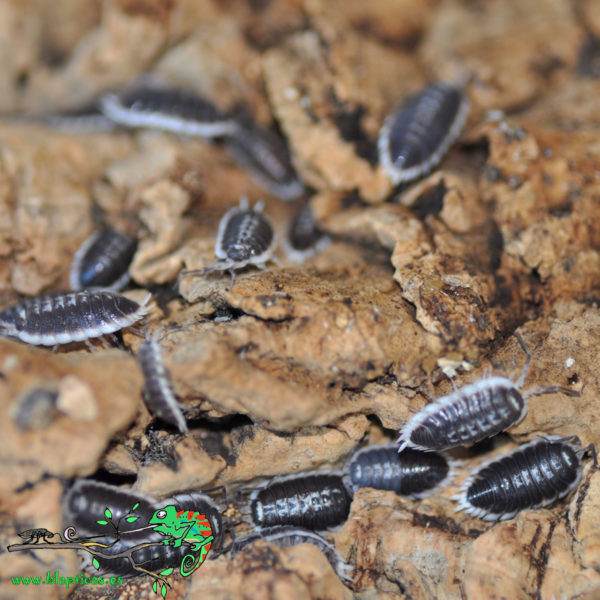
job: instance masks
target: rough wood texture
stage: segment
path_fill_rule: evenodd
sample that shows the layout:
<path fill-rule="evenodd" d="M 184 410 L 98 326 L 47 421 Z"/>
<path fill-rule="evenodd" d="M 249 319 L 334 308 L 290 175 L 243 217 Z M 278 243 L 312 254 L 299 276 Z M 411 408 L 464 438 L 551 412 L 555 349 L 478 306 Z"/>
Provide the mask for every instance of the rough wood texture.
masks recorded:
<path fill-rule="evenodd" d="M 309 201 L 320 227 L 333 237 L 327 249 L 299 265 L 287 261 L 281 248 L 266 272 L 251 267 L 239 272 L 232 290 L 228 273 L 177 277 L 181 269 L 201 269 L 212 263 L 219 218 L 245 194 L 252 204 L 262 197 L 280 238 L 302 202 L 284 203 L 266 193 L 234 163 L 222 145 L 150 131 L 75 134 L 9 118 L 0 121 L 0 309 L 24 296 L 66 289 L 72 254 L 93 229 L 105 222 L 139 238 L 139 246 L 130 269 L 134 288 L 125 293 L 139 302 L 152 290 L 156 305 L 143 326 L 150 332 L 161 330 L 163 355 L 191 430 L 187 437 L 154 420 L 141 402 L 142 374 L 133 357 L 141 338 L 125 331 L 122 347 L 92 352 L 75 345 L 54 352 L 0 339 L 0 545 L 16 544 L 18 532 L 35 526 L 61 531 L 60 497 L 73 478 L 95 475 L 162 498 L 184 489 L 226 485 L 232 493 L 275 476 L 317 469 L 336 471 L 359 444 L 388 442 L 409 416 L 453 387 L 478 380 L 487 370 L 517 378 L 525 358 L 512 332 L 518 327 L 534 355 L 525 387 L 559 385 L 584 390 L 580 398 L 557 394 L 530 397 L 527 417 L 491 446 L 453 452 L 463 460 L 456 482 L 435 497 L 415 502 L 365 488 L 356 494 L 348 521 L 328 536 L 355 569 L 353 591 L 343 585 L 316 547 L 281 549 L 263 542 L 237 555 L 207 562 L 188 580 L 174 576 L 168 598 L 432 598 L 596 598 L 600 596 L 600 475 L 585 457 L 582 483 L 569 497 L 546 510 L 528 510 L 499 525 L 457 515 L 451 497 L 472 467 L 540 434 L 579 435 L 583 444 L 600 444 L 600 383 L 598 365 L 600 334 L 600 85 L 589 35 L 600 36 L 600 17 L 594 0 L 391 1 L 269 0 L 112 0 L 96 2 L 33 0 L 0 5 L 0 112 L 54 113 L 82 106 L 107 89 L 121 89 L 149 70 L 166 83 L 200 93 L 222 108 L 283 133 L 299 174 L 314 191 Z M 409 186 L 394 190 L 377 164 L 376 137 L 384 118 L 403 97 L 436 78 L 465 79 L 472 106 L 466 129 L 437 170 Z M 66 575 L 80 573 L 76 553 L 42 551 L 0 555 L 0 597 L 38 598 L 35 587 L 15 589 L 9 577 L 59 570 Z M 138 578 L 119 588 L 79 587 L 71 599 L 152 597 L 150 581 Z M 54 407 L 17 418 L 20 405 L 37 388 L 57 399 Z M 65 598 L 67 589 L 45 585 L 47 598 Z"/>

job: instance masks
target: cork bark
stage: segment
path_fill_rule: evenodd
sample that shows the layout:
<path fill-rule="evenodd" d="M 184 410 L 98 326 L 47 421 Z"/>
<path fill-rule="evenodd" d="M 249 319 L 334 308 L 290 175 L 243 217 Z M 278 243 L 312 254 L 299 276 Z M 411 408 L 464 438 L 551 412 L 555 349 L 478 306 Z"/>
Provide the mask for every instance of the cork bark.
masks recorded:
<path fill-rule="evenodd" d="M 190 427 L 187 437 L 152 418 L 142 401 L 143 376 L 134 358 L 140 336 L 126 331 L 118 347 L 91 352 L 80 344 L 49 351 L 0 337 L 0 545 L 17 543 L 16 533 L 35 526 L 62 531 L 61 497 L 74 478 L 94 476 L 161 498 L 189 489 L 252 487 L 271 477 L 314 470 L 339 471 L 352 451 L 363 444 L 391 442 L 405 421 L 439 395 L 481 378 L 491 371 L 516 380 L 526 359 L 513 333 L 518 328 L 534 356 L 524 389 L 558 384 L 582 392 L 578 398 L 559 393 L 530 397 L 526 418 L 488 446 L 452 452 L 461 461 L 456 480 L 438 495 L 417 502 L 367 488 L 356 493 L 347 522 L 326 535 L 355 570 L 352 589 L 342 584 L 318 549 L 306 545 L 284 550 L 262 541 L 237 556 L 208 561 L 189 579 L 173 576 L 168 598 L 448 598 L 594 598 L 600 596 L 600 476 L 585 456 L 581 484 L 569 496 L 546 509 L 526 510 L 507 522 L 490 523 L 455 513 L 454 493 L 470 471 L 483 461 L 541 435 L 579 436 L 583 445 L 600 444 L 598 349 L 600 338 L 600 78 L 600 20 L 595 3 L 560 0 L 425 1 L 257 0 L 109 0 L 103 3 L 57 0 L 51 12 L 43 0 L 0 5 L 0 113 L 50 115 L 85 105 L 106 90 L 119 90 L 150 71 L 167 84 L 200 93 L 224 110 L 246 115 L 262 126 L 277 129 L 287 141 L 296 170 L 311 190 L 309 201 L 320 228 L 331 236 L 332 244 L 300 265 L 289 261 L 279 246 L 266 271 L 250 267 L 239 272 L 231 289 L 229 273 L 177 277 L 182 269 L 202 269 L 212 263 L 219 220 L 244 195 L 253 203 L 261 199 L 281 241 L 302 202 L 285 203 L 267 193 L 233 162 L 223 145 L 154 131 L 73 133 L 25 119 L 0 119 L 0 309 L 24 297 L 67 289 L 71 258 L 84 239 L 102 223 L 125 231 L 139 239 L 127 295 L 141 302 L 150 290 L 156 303 L 140 329 L 160 333 L 163 356 Z M 417 182 L 394 189 L 377 163 L 377 134 L 384 118 L 404 97 L 436 79 L 465 80 L 472 107 L 465 130 L 438 168 Z M 79 573 L 76 553 L 40 551 L 0 555 L 0 597 L 15 596 L 10 577 L 55 571 Z M 153 598 L 149 580 L 137 578 L 118 588 L 44 586 L 47 598 Z M 56 398 L 52 409 L 21 410 L 33 393 Z M 18 597 L 37 598 L 35 587 L 20 587 Z M 236 524 L 237 536 L 251 528 Z"/>

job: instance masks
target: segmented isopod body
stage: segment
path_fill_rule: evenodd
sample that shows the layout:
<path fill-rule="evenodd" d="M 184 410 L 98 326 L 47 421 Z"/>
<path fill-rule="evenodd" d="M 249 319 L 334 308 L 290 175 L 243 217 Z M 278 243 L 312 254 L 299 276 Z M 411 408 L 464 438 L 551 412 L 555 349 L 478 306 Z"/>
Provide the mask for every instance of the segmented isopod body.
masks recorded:
<path fill-rule="evenodd" d="M 258 202 L 251 210 L 246 197 L 240 200 L 240 206 L 231 208 L 224 216 L 219 225 L 218 234 L 215 246 L 215 253 L 218 260 L 205 269 L 182 271 L 181 276 L 192 274 L 229 270 L 231 277 L 231 287 L 235 280 L 235 271 L 251 264 L 262 269 L 266 268 L 266 262 L 270 260 L 276 244 L 276 235 L 270 222 L 262 212 L 264 206 L 263 202 Z"/>
<path fill-rule="evenodd" d="M 184 544 L 177 548 L 164 544 L 165 537 L 148 523 L 153 514 L 159 509 L 169 505 L 175 505 L 178 509 L 197 511 L 207 516 L 218 547 L 222 539 L 223 527 L 220 511 L 212 500 L 201 492 L 183 492 L 160 501 L 142 494 L 114 486 L 89 480 L 79 480 L 74 484 L 65 497 L 63 508 L 65 522 L 68 526 L 65 537 L 69 538 L 94 536 L 94 542 L 111 544 L 104 552 L 108 557 L 96 556 L 101 570 L 119 575 L 132 575 L 136 573 L 127 557 L 110 558 L 110 554 L 117 554 L 144 543 L 156 543 L 131 553 L 136 564 L 151 572 L 157 572 L 169 567 L 178 567 L 190 550 L 188 546 Z M 115 544 L 114 528 L 99 525 L 97 521 L 106 519 L 105 508 L 110 508 L 112 521 L 119 524 L 120 538 Z M 122 519 L 136 504 L 138 505 L 133 514 L 140 517 L 134 523 L 128 523 L 126 519 Z M 86 554 L 82 556 L 86 563 L 90 561 L 90 556 Z"/>
<path fill-rule="evenodd" d="M 142 127 L 158 129 L 175 133 L 206 138 L 220 137 L 234 133 L 238 126 L 234 120 L 224 115 L 209 101 L 191 93 L 180 90 L 145 87 L 141 87 L 120 95 L 109 93 L 102 96 L 99 101 L 99 107 L 105 116 L 117 123 L 129 127 Z"/>
<path fill-rule="evenodd" d="M 0 312 L 0 335 L 16 338 L 28 344 L 51 346 L 83 341 L 115 332 L 131 325 L 142 318 L 152 307 L 148 305 L 149 295 L 142 305 L 114 292 L 106 291 L 85 291 L 67 292 L 29 298 Z"/>
<path fill-rule="evenodd" d="M 287 234 L 282 244 L 288 258 L 296 262 L 301 262 L 324 249 L 331 242 L 330 238 L 322 232 L 316 221 L 310 204 L 306 204 L 294 217 L 290 223 Z"/>
<path fill-rule="evenodd" d="M 283 140 L 271 132 L 257 127 L 240 126 L 227 140 L 227 148 L 238 165 L 247 170 L 253 179 L 268 192 L 283 200 L 294 200 L 304 193 L 304 185 L 299 179 L 291 162 L 288 150 Z"/>
<path fill-rule="evenodd" d="M 250 499 L 250 507 L 253 523 L 260 528 L 282 525 L 296 526 L 318 531 L 339 525 L 347 518 L 350 508 L 351 498 L 340 476 L 336 475 L 312 474 L 313 475 L 292 476 L 270 482 L 267 486 L 254 491 Z"/>
<path fill-rule="evenodd" d="M 350 583 L 352 580 L 353 567 L 343 559 L 334 546 L 317 533 L 303 528 L 288 526 L 275 526 L 258 531 L 242 538 L 236 539 L 232 546 L 231 551 L 232 556 L 234 556 L 245 548 L 259 540 L 264 540 L 276 544 L 277 546 L 285 548 L 295 546 L 304 543 L 312 544 L 318 547 L 325 556 L 332 567 L 340 579 L 345 583 Z"/>
<path fill-rule="evenodd" d="M 159 341 L 154 337 L 150 337 L 139 345 L 137 359 L 143 372 L 145 380 L 143 397 L 146 405 L 150 411 L 161 419 L 177 427 L 182 434 L 188 431 L 186 422 L 181 409 L 175 397 L 169 375 L 163 361 Z"/>
<path fill-rule="evenodd" d="M 501 458 L 483 463 L 466 481 L 461 488 L 461 492 L 456 498 L 460 503 L 455 511 L 466 510 L 468 514 L 490 521 L 511 519 L 520 511 L 549 505 L 556 500 L 565 496 L 578 485 L 582 475 L 581 458 L 586 451 L 592 450 L 596 461 L 594 445 L 582 449 L 580 440 L 575 436 L 564 438 L 556 436 L 548 436 L 523 445 Z"/>
<path fill-rule="evenodd" d="M 129 280 L 128 269 L 137 247 L 137 241 L 124 233 L 111 229 L 105 229 L 93 233 L 85 240 L 75 254 L 70 273 L 70 285 L 73 290 L 90 289 L 107 289 L 118 290 L 123 288 Z"/>
<path fill-rule="evenodd" d="M 393 491 L 400 495 L 412 498 L 423 498 L 438 490 L 450 481 L 451 467 L 450 462 L 444 454 L 406 449 L 398 453 L 396 444 L 379 446 L 369 446 L 358 451 L 349 459 L 347 467 L 351 486 L 354 491 L 362 487 Z"/>
<path fill-rule="evenodd" d="M 552 386 L 532 389 L 521 393 L 520 389 L 524 383 L 530 366 L 531 355 L 523 339 L 517 331 L 516 336 L 526 355 L 526 360 L 522 373 L 516 382 L 504 377 L 496 376 L 488 377 L 468 385 L 434 401 L 406 422 L 400 432 L 399 441 L 399 452 L 406 447 L 428 451 L 434 450 L 438 451 L 463 445 L 475 443 L 505 430 L 521 421 L 527 412 L 526 400 L 529 396 L 557 392 L 578 396 L 580 392 L 557 386 Z"/>
<path fill-rule="evenodd" d="M 463 89 L 449 83 L 441 81 L 430 84 L 418 93 L 411 96 L 388 116 L 380 132 L 378 141 L 379 159 L 387 175 L 395 185 L 413 180 L 427 173 L 437 165 L 460 134 L 468 116 L 469 100 Z"/>

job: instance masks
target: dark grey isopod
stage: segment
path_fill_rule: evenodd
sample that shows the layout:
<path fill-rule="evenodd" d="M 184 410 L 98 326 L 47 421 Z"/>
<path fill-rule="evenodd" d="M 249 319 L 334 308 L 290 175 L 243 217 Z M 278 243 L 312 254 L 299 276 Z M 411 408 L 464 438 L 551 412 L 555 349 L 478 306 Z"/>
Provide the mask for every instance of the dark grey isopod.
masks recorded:
<path fill-rule="evenodd" d="M 233 134 L 238 127 L 235 121 L 222 113 L 208 100 L 186 91 L 148 87 L 141 87 L 119 95 L 110 92 L 100 97 L 99 106 L 105 116 L 117 123 L 129 127 L 141 127 L 158 129 L 184 135 L 210 138 Z"/>
<path fill-rule="evenodd" d="M 73 290 L 90 289 L 96 289 L 100 288 L 118 290 L 124 287 L 129 280 L 128 269 L 137 247 L 137 241 L 126 234 L 112 229 L 103 229 L 92 233 L 83 243 L 75 254 L 70 273 L 70 285 Z"/>
<path fill-rule="evenodd" d="M 149 410 L 161 419 L 177 427 L 182 434 L 188 431 L 186 422 L 181 409 L 175 397 L 169 375 L 163 361 L 161 349 L 157 338 L 151 337 L 142 342 L 138 349 L 137 359 L 143 372 L 145 381 L 143 395 L 145 403 Z"/>
<path fill-rule="evenodd" d="M 294 217 L 290 223 L 286 236 L 282 244 L 288 258 L 296 262 L 302 262 L 307 258 L 323 250 L 331 241 L 329 236 L 325 235 L 318 225 L 316 221 L 310 204 L 306 204 Z"/>
<path fill-rule="evenodd" d="M 517 331 L 516 336 L 527 358 L 522 372 L 516 383 L 506 377 L 494 376 L 485 378 L 459 389 L 432 402 L 406 422 L 399 433 L 399 452 L 406 447 L 427 451 L 439 451 L 463 445 L 475 443 L 505 430 L 521 421 L 527 412 L 526 400 L 529 396 L 556 392 L 560 392 L 577 397 L 581 393 L 558 386 L 552 386 L 532 389 L 521 393 L 520 389 L 524 384 L 530 364 L 531 355 L 523 339 Z"/>
<path fill-rule="evenodd" d="M 389 445 L 365 447 L 354 454 L 348 462 L 347 468 L 352 489 L 355 491 L 362 487 L 393 491 L 400 495 L 412 498 L 422 498 L 438 490 L 450 481 L 451 467 L 450 462 L 444 454 L 406 449 L 398 454 L 397 445 Z"/>
<path fill-rule="evenodd" d="M 340 579 L 347 584 L 352 582 L 352 577 L 353 567 L 343 559 L 334 546 L 317 533 L 306 529 L 290 526 L 275 526 L 255 532 L 247 536 L 235 540 L 231 549 L 232 556 L 234 556 L 245 548 L 259 540 L 263 540 L 276 544 L 277 546 L 285 548 L 295 546 L 304 543 L 308 543 L 317 546 L 325 556 L 332 567 Z"/>
<path fill-rule="evenodd" d="M 197 270 L 182 271 L 181 276 L 200 273 L 209 273 L 215 271 L 229 271 L 231 275 L 231 287 L 235 281 L 235 271 L 251 264 L 262 269 L 266 268 L 266 262 L 270 260 L 277 241 L 275 232 L 269 220 L 262 212 L 264 205 L 263 201 L 257 202 L 254 208 L 250 209 L 247 198 L 243 197 L 240 202 L 240 206 L 231 208 L 223 217 L 220 222 L 215 247 L 215 253 L 218 260 L 205 269 Z"/>
<path fill-rule="evenodd" d="M 157 572 L 169 567 L 179 567 L 184 556 L 189 553 L 189 547 L 185 544 L 177 548 L 164 544 L 165 537 L 155 530 L 147 523 L 155 511 L 169 505 L 174 505 L 181 510 L 194 510 L 206 515 L 210 523 L 215 539 L 215 547 L 219 546 L 223 533 L 223 525 L 219 509 L 209 497 L 197 491 L 183 492 L 159 501 L 146 495 L 103 483 L 89 480 L 78 480 L 65 496 L 63 512 L 66 525 L 75 529 L 71 537 L 97 536 L 93 541 L 110 544 L 114 543 L 114 531 L 111 527 L 98 525 L 97 520 L 105 519 L 105 508 L 110 508 L 113 522 L 117 522 L 137 504 L 139 505 L 133 513 L 141 518 L 130 524 L 124 519 L 118 523 L 122 538 L 106 550 L 105 554 L 117 554 L 140 544 L 152 542 L 156 544 L 133 552 L 132 557 L 137 564 L 150 571 Z M 136 574 L 127 558 L 96 557 L 103 572 L 109 572 L 118 575 L 132 575 Z M 89 563 L 91 557 L 87 554 L 82 557 Z"/>
<path fill-rule="evenodd" d="M 378 140 L 379 160 L 386 174 L 395 185 L 413 180 L 427 173 L 437 165 L 460 134 L 468 116 L 469 100 L 463 88 L 441 81 L 430 84 L 418 93 L 411 96 L 388 116 L 381 129 Z"/>
<path fill-rule="evenodd" d="M 581 458 L 586 451 L 592 450 L 596 461 L 593 444 L 582 449 L 580 440 L 575 436 L 564 438 L 549 436 L 526 444 L 498 459 L 484 462 L 466 481 L 461 488 L 461 492 L 456 498 L 460 503 L 455 511 L 466 510 L 468 514 L 487 520 L 504 520 L 512 518 L 520 511 L 549 505 L 556 500 L 565 496 L 578 485 L 582 475 Z"/>
<path fill-rule="evenodd" d="M 351 498 L 340 476 L 332 475 L 313 474 L 287 477 L 271 482 L 265 487 L 254 491 L 250 499 L 250 507 L 253 523 L 260 528 L 282 525 L 296 526 L 318 531 L 339 525 L 348 517 L 351 502 Z"/>
<path fill-rule="evenodd" d="M 142 305 L 114 292 L 106 291 L 86 291 L 68 292 L 29 298 L 0 312 L 0 335 L 16 338 L 28 344 L 51 346 L 83 341 L 115 332 L 131 325 L 142 318 L 152 307 L 147 304 L 150 297 L 150 293 Z"/>
<path fill-rule="evenodd" d="M 238 165 L 247 170 L 253 179 L 268 192 L 283 200 L 294 200 L 304 193 L 304 185 L 299 179 L 291 162 L 289 152 L 283 140 L 273 133 L 255 126 L 249 127 L 240 125 L 238 129 L 227 139 L 226 147 Z"/>

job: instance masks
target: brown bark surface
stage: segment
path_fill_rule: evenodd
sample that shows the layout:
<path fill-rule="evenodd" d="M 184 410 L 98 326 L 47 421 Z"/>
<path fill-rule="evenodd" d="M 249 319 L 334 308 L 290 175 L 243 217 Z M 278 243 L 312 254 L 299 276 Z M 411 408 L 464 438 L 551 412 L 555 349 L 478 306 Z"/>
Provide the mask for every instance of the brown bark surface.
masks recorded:
<path fill-rule="evenodd" d="M 84 105 L 106 90 L 123 88 L 148 71 L 169 84 L 202 94 L 224 110 L 247 114 L 264 127 L 277 128 L 286 139 L 298 174 L 313 191 L 310 202 L 319 226 L 333 238 L 328 248 L 299 265 L 288 260 L 279 246 L 266 272 L 250 267 L 239 272 L 232 290 L 228 273 L 177 277 L 181 269 L 201 269 L 213 262 L 218 221 L 243 196 L 264 203 L 281 240 L 302 201 L 284 203 L 264 191 L 234 163 L 222 145 L 154 131 L 71 133 L 11 118 L 0 120 L 0 309 L 28 296 L 67 289 L 72 254 L 101 221 L 138 238 L 128 296 L 141 302 L 150 290 L 156 303 L 141 329 L 164 332 L 160 346 L 191 431 L 185 436 L 154 420 L 142 403 L 143 376 L 134 358 L 140 337 L 124 332 L 122 347 L 90 352 L 80 344 L 54 351 L 0 338 L 0 546 L 17 543 L 16 533 L 35 526 L 62 531 L 61 496 L 75 478 L 97 475 L 161 499 L 183 489 L 251 487 L 274 476 L 314 470 L 339 471 L 352 451 L 362 444 L 392 442 L 404 421 L 435 397 L 473 381 L 490 371 L 517 379 L 525 358 L 513 332 L 520 330 L 534 357 L 524 388 L 558 385 L 584 391 L 579 398 L 559 393 L 530 397 L 528 415 L 492 448 L 453 451 L 461 461 L 456 480 L 441 493 L 419 502 L 367 488 L 356 493 L 348 521 L 326 536 L 355 568 L 353 591 L 342 584 L 318 549 L 305 545 L 285 550 L 262 542 L 237 555 L 206 562 L 189 580 L 174 576 L 167 598 L 360 598 L 364 599 L 599 598 L 600 589 L 600 476 L 586 456 L 581 484 L 567 498 L 546 509 L 526 510 L 507 522 L 490 523 L 454 513 L 457 487 L 480 462 L 541 435 L 579 436 L 583 445 L 600 444 L 600 78 L 600 12 L 594 0 L 491 0 L 487 2 L 363 0 L 108 0 L 102 3 L 67 0 L 32 0 L 0 4 L 0 113 L 53 114 Z M 389 111 L 408 94 L 437 79 L 465 80 L 472 107 L 465 131 L 436 170 L 414 183 L 395 190 L 377 163 L 376 134 Z M 51 572 L 80 573 L 76 553 L 41 551 L 0 555 L 0 598 L 38 598 L 40 589 L 12 586 L 10 577 Z M 138 578 L 121 587 L 43 588 L 46 598 L 152 598 L 151 582 Z M 36 389 L 57 396 L 54 410 L 24 416 L 19 408 Z"/>

